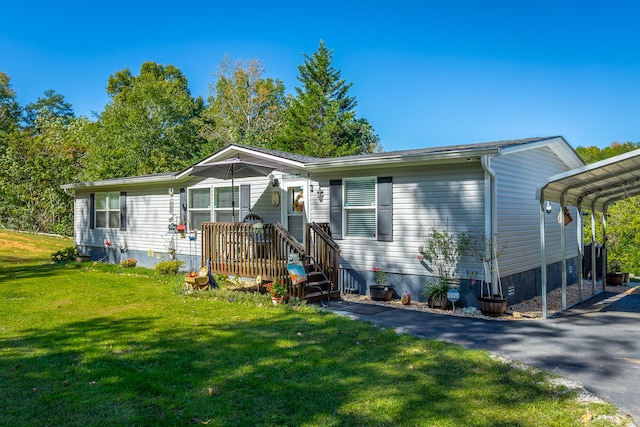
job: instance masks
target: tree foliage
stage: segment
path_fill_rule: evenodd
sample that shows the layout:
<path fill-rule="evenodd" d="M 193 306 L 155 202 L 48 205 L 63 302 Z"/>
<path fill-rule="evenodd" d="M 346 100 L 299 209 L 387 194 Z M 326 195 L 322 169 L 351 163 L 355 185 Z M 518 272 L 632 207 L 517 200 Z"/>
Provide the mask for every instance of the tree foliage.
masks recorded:
<path fill-rule="evenodd" d="M 28 131 L 14 132 L 7 142 L 6 149 L 0 157 L 1 178 L 0 183 L 0 192 L 3 202 L 0 208 L 0 224 L 5 227 L 40 232 L 71 234 L 73 230 L 73 198 L 65 194 L 60 187 L 63 184 L 76 181 L 84 153 L 83 144 L 81 140 L 81 130 L 86 124 L 86 119 L 72 119 L 68 121 L 50 114 L 45 114 L 37 117 L 34 123 L 41 131 L 36 135 L 32 135 Z"/>
<path fill-rule="evenodd" d="M 70 120 L 75 117 L 73 110 L 72 105 L 64 100 L 64 96 L 51 89 L 44 92 L 44 97 L 39 98 L 34 102 L 26 105 L 24 109 L 24 114 L 23 121 L 26 128 L 32 129 L 36 133 L 40 131 L 38 128 L 38 117 L 47 116 L 61 119 L 63 124 L 68 124 Z"/>
<path fill-rule="evenodd" d="M 207 155 L 227 144 L 232 143 L 263 147 L 272 146 L 274 137 L 282 126 L 284 103 L 284 86 L 281 81 L 262 77 L 265 71 L 261 62 L 257 59 L 232 61 L 231 56 L 225 55 L 216 73 L 217 83 L 210 85 L 210 94 L 207 107 L 200 116 L 198 123 L 200 136 L 207 140 L 207 144 L 203 145 L 203 155 Z"/>
<path fill-rule="evenodd" d="M 19 122 L 21 111 L 19 103 L 17 101 L 17 95 L 11 84 L 9 76 L 0 70 L 0 139 L 8 137 L 6 135 L 16 129 Z"/>
<path fill-rule="evenodd" d="M 341 78 L 341 72 L 332 66 L 333 54 L 321 40 L 318 49 L 311 55 L 305 54 L 305 62 L 298 67 L 301 87 L 295 87 L 296 95 L 288 98 L 284 130 L 275 147 L 281 150 L 319 157 L 331 157 L 367 153 L 379 150 L 379 141 L 370 124 L 365 120 L 357 120 L 355 112 L 356 99 L 348 94 L 352 84 Z"/>
<path fill-rule="evenodd" d="M 640 272 L 640 197 L 630 197 L 627 199 L 621 200 L 610 206 L 607 213 L 607 255 L 609 264 L 617 264 L 626 271 L 635 272 Z M 625 143 L 614 142 L 609 146 L 601 149 L 597 147 L 577 147 L 576 151 L 586 163 L 593 163 L 640 148 L 640 143 L 629 142 Z M 602 215 L 596 212 L 595 217 L 597 242 L 602 242 Z M 588 243 L 592 241 L 591 223 L 590 218 L 585 223 L 584 240 Z"/>
<path fill-rule="evenodd" d="M 127 69 L 117 72 L 109 78 L 107 91 L 111 99 L 96 122 L 91 125 L 89 132 L 89 149 L 85 179 L 101 179 L 148 174 L 178 170 L 189 165 L 198 154 L 201 141 L 197 135 L 195 119 L 203 108 L 203 102 L 200 98 L 194 99 L 189 92 L 187 79 L 180 70 L 172 65 L 165 66 L 151 62 L 145 62 L 141 67 L 139 75 L 135 76 Z"/>
<path fill-rule="evenodd" d="M 92 122 L 85 117 L 76 118 L 71 104 L 59 93 L 52 89 L 45 91 L 43 96 L 21 108 L 8 75 L 0 71 L 0 213 L 0 227 L 67 234 L 73 232 L 73 199 L 60 189 L 61 184 L 180 170 L 229 143 L 279 149 L 311 156 L 326 157 L 381 151 L 380 141 L 369 121 L 355 115 L 356 99 L 348 94 L 351 86 L 332 65 L 332 53 L 321 41 L 318 50 L 313 55 L 305 55 L 305 62 L 298 67 L 301 86 L 295 89 L 295 94 L 286 96 L 281 80 L 264 77 L 265 70 L 259 59 L 232 61 L 230 56 L 224 57 L 210 87 L 211 93 L 206 106 L 202 98 L 194 98 L 189 91 L 187 79 L 177 66 L 143 62 L 137 75 L 126 69 L 115 72 L 106 82 L 109 101 Z"/>

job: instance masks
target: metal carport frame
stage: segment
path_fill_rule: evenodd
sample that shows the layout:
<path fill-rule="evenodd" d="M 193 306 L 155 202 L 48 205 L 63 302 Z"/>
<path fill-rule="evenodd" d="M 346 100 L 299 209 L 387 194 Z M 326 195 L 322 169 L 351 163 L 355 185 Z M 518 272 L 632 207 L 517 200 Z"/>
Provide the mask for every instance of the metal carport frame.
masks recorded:
<path fill-rule="evenodd" d="M 583 206 L 594 212 L 603 212 L 603 236 L 606 236 L 606 217 L 608 206 L 617 201 L 640 194 L 640 150 L 636 150 L 550 177 L 537 191 L 537 198 L 540 203 L 541 274 L 542 310 L 543 317 L 547 318 L 547 274 L 545 232 L 545 202 L 555 202 L 560 204 L 560 213 L 567 206 L 575 206 L 577 210 L 577 241 L 580 259 L 583 255 L 583 222 L 581 212 Z M 567 282 L 566 259 L 566 247 L 564 227 L 564 215 L 560 215 L 561 236 L 562 268 L 562 297 L 563 309 L 566 309 L 566 292 Z M 595 217 L 591 214 L 592 236 L 592 241 L 595 242 Z M 603 280 L 606 280 L 606 244 L 603 259 Z M 578 277 L 582 289 L 582 263 L 578 261 Z M 596 256 L 595 245 L 592 245 L 592 266 L 596 266 Z M 595 294 L 595 280 L 598 275 L 594 275 L 593 285 Z"/>

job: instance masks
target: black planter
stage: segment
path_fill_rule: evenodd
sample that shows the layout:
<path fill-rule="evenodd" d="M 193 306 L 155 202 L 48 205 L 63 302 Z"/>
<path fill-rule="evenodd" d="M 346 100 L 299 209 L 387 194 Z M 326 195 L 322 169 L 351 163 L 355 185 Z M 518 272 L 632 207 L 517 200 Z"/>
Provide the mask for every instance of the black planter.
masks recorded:
<path fill-rule="evenodd" d="M 393 295 L 393 287 L 389 285 L 369 285 L 370 296 L 372 300 L 383 301 L 388 301 L 392 299 Z"/>
<path fill-rule="evenodd" d="M 497 317 L 501 316 L 505 313 L 507 306 L 507 298 L 501 297 L 485 297 L 479 296 L 478 299 L 480 309 L 482 313 L 487 316 L 493 317 Z"/>

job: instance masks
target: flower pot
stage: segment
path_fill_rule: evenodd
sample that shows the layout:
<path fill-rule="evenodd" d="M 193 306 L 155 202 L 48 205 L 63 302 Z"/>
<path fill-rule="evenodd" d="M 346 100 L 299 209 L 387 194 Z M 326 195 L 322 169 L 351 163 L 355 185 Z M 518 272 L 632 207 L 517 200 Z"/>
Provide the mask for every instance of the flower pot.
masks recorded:
<path fill-rule="evenodd" d="M 493 317 L 497 317 L 501 316 L 505 313 L 507 306 L 507 297 L 492 296 L 486 297 L 478 296 L 479 307 L 482 313 L 487 316 Z"/>
<path fill-rule="evenodd" d="M 77 256 L 76 257 L 76 262 L 89 262 L 91 259 L 91 257 L 87 255 L 79 255 Z"/>
<path fill-rule="evenodd" d="M 621 286 L 624 280 L 624 274 L 622 273 L 607 273 L 606 278 L 606 284 L 610 286 Z"/>
<path fill-rule="evenodd" d="M 276 305 L 280 305 L 284 303 L 285 296 L 279 297 L 272 296 L 271 299 L 273 304 Z"/>
<path fill-rule="evenodd" d="M 431 308 L 435 308 L 443 310 L 447 310 L 452 308 L 451 302 L 445 297 L 447 296 L 440 295 L 438 296 L 432 297 L 428 299 L 428 303 Z"/>
<path fill-rule="evenodd" d="M 393 287 L 389 285 L 371 285 L 369 288 L 371 300 L 388 301 L 392 299 L 393 295 Z"/>

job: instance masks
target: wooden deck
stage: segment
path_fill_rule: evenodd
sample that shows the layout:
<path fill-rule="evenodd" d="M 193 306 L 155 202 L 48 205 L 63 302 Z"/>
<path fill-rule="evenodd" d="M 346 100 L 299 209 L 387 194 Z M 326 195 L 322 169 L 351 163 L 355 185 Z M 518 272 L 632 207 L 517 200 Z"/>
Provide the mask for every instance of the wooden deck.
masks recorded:
<path fill-rule="evenodd" d="M 211 273 L 250 278 L 260 277 L 265 282 L 278 279 L 289 285 L 289 295 L 310 300 L 315 298 L 312 291 L 304 286 L 292 286 L 286 266 L 290 255 L 299 258 L 311 272 L 323 274 L 329 283 L 330 294 L 335 297 L 339 297 L 337 286 L 339 255 L 339 248 L 327 233 L 328 228 L 317 224 L 309 224 L 307 228 L 307 247 L 305 248 L 286 230 L 278 223 L 257 225 L 249 223 L 204 223 L 202 227 L 202 262 L 210 261 Z"/>

